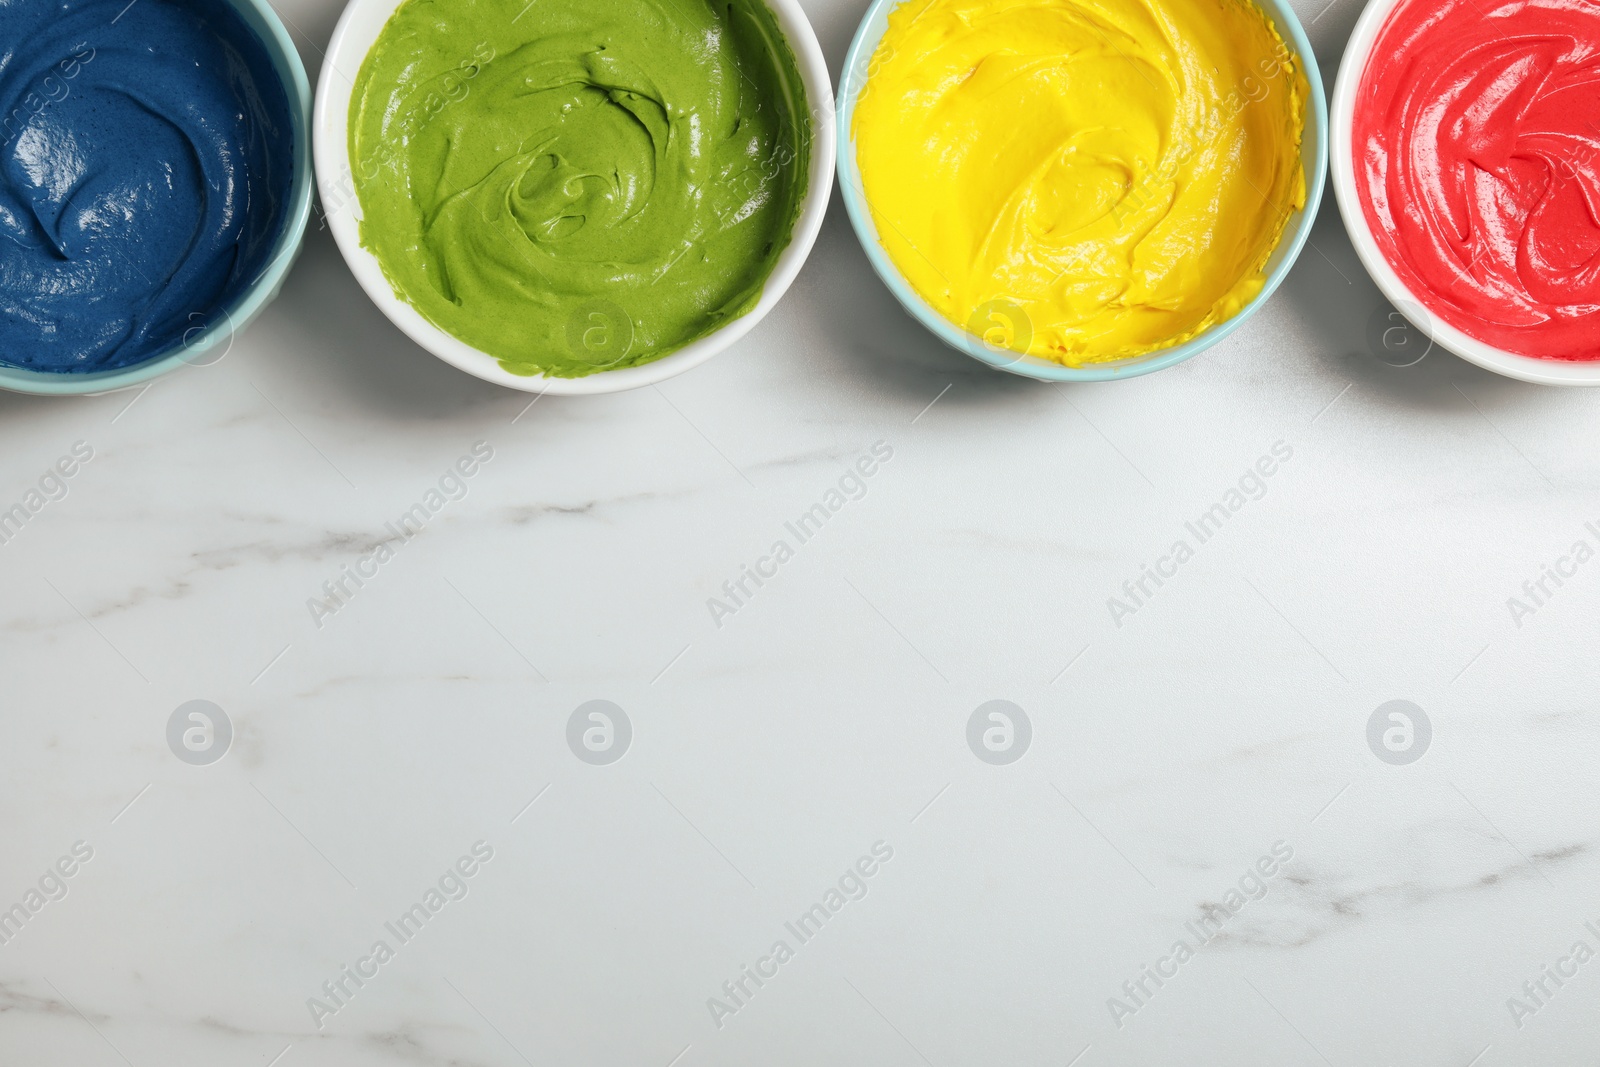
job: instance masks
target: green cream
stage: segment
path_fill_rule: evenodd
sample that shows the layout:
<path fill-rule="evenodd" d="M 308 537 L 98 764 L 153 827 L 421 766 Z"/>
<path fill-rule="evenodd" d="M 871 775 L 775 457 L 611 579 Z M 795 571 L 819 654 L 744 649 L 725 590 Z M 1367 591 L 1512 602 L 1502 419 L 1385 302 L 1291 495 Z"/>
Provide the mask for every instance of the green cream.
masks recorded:
<path fill-rule="evenodd" d="M 806 186 L 811 129 L 795 59 L 762 0 L 406 0 L 386 25 L 360 69 L 350 106 L 350 154 L 362 213 L 361 242 L 379 261 L 397 295 L 442 330 L 498 359 L 511 373 L 568 377 L 652 362 L 752 309 L 792 230 Z"/>

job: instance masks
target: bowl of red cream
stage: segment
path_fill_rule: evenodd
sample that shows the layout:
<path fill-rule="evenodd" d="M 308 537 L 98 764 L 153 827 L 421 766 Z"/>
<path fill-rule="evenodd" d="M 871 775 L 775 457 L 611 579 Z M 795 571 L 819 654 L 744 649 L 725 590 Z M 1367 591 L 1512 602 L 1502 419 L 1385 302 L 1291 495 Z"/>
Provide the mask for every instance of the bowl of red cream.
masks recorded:
<path fill-rule="evenodd" d="M 1356 24 L 1340 70 L 1331 109 L 1333 186 L 1343 218 L 1362 262 L 1386 297 L 1435 343 L 1480 366 L 1514 378 L 1543 384 L 1600 385 L 1600 6 L 1590 0 L 1373 0 Z"/>

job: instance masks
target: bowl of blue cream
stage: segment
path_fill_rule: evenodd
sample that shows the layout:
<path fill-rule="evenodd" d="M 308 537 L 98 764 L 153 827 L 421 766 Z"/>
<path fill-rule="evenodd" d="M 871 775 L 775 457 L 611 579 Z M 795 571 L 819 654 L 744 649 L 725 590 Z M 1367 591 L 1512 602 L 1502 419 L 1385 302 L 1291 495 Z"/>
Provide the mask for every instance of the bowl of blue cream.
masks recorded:
<path fill-rule="evenodd" d="M 243 326 L 275 297 L 303 241 L 313 187 L 308 139 L 310 91 L 305 70 L 280 20 L 263 0 L 58 0 L 0 5 L 0 230 L 0 389 L 43 394 L 90 394 L 137 384 L 186 364 L 215 361 Z"/>

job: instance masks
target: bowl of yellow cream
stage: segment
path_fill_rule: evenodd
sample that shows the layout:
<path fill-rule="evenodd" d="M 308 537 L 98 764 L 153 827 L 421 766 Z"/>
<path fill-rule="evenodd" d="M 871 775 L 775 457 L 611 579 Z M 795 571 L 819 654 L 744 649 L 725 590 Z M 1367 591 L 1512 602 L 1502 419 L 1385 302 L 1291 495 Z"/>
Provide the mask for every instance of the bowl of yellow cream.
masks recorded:
<path fill-rule="evenodd" d="M 833 175 L 833 100 L 825 60 L 796 0 L 351 0 L 332 37 L 318 89 L 313 128 L 323 218 L 364 291 L 401 330 L 437 357 L 485 380 L 534 393 L 603 393 L 653 384 L 695 366 L 732 345 L 776 304 L 801 267 L 822 223 Z"/>
<path fill-rule="evenodd" d="M 909 312 L 946 343 L 1002 370 L 1046 380 L 1104 382 L 1172 366 L 1221 340 L 1264 303 L 1291 267 L 1310 232 L 1327 168 L 1326 110 L 1316 60 L 1287 0 L 1012 0 L 873 0 L 852 43 L 838 91 L 838 177 L 850 219 L 875 270 Z"/>

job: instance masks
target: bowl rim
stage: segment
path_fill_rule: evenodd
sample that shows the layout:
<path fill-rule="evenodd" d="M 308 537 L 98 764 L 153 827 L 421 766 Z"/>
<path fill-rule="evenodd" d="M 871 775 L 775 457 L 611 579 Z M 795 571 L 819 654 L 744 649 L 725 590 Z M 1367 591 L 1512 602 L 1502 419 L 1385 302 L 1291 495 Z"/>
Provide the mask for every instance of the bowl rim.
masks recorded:
<path fill-rule="evenodd" d="M 1510 352 L 1477 339 L 1432 314 L 1389 263 L 1374 238 L 1361 203 L 1354 166 L 1353 117 L 1356 94 L 1379 34 L 1393 11 L 1407 0 L 1371 0 L 1357 21 L 1346 46 L 1333 91 L 1330 110 L 1331 174 L 1335 199 L 1356 254 L 1384 297 L 1432 343 L 1471 363 L 1498 374 L 1533 384 L 1569 386 L 1600 386 L 1600 360 L 1584 362 L 1546 359 Z"/>
<path fill-rule="evenodd" d="M 780 253 L 751 310 L 668 355 L 639 366 L 600 371 L 578 378 L 515 375 L 502 367 L 496 358 L 441 330 L 395 294 L 376 257 L 361 245 L 358 226 L 361 208 L 353 192 L 347 133 L 354 79 L 340 65 L 359 71 L 379 33 L 405 0 L 350 0 L 332 35 L 317 90 L 312 129 L 316 170 L 327 223 L 341 254 L 361 288 L 391 323 L 438 359 L 480 379 L 523 392 L 560 395 L 599 395 L 654 385 L 700 365 L 742 339 L 777 305 L 801 270 L 821 230 L 831 192 L 834 148 L 832 84 L 817 37 L 798 0 L 762 0 L 774 16 L 795 61 L 810 122 L 810 163 L 807 187 L 785 248 Z"/>
<path fill-rule="evenodd" d="M 185 365 L 209 365 L 226 356 L 233 339 L 276 298 L 303 245 L 311 211 L 313 180 L 311 132 L 312 94 L 306 68 L 284 24 L 268 0 L 228 0 L 245 21 L 260 36 L 289 99 L 294 162 L 288 203 L 282 232 L 267 263 L 230 307 L 222 309 L 223 322 L 197 327 L 169 349 L 129 367 L 83 374 L 0 366 L 0 390 L 35 395 L 58 396 L 100 395 L 140 385 Z"/>
<path fill-rule="evenodd" d="M 1290 218 L 1269 260 L 1266 279 L 1260 291 L 1234 314 L 1183 343 L 1125 359 L 1075 368 L 1032 356 L 999 354 L 929 305 L 908 283 L 883 248 L 859 183 L 851 127 L 856 102 L 865 82 L 865 67 L 886 28 L 888 12 L 907 0 L 872 0 L 856 31 L 844 62 L 837 98 L 837 168 L 841 195 L 854 231 L 873 268 L 902 306 L 938 339 L 992 367 L 1032 379 L 1055 382 L 1096 382 L 1124 380 L 1171 367 L 1222 341 L 1264 306 L 1291 270 L 1308 240 L 1322 199 L 1328 159 L 1328 116 L 1319 66 L 1303 27 L 1288 0 L 1250 0 L 1269 18 L 1300 61 L 1309 87 L 1300 153 L 1307 191 L 1305 204 Z"/>

